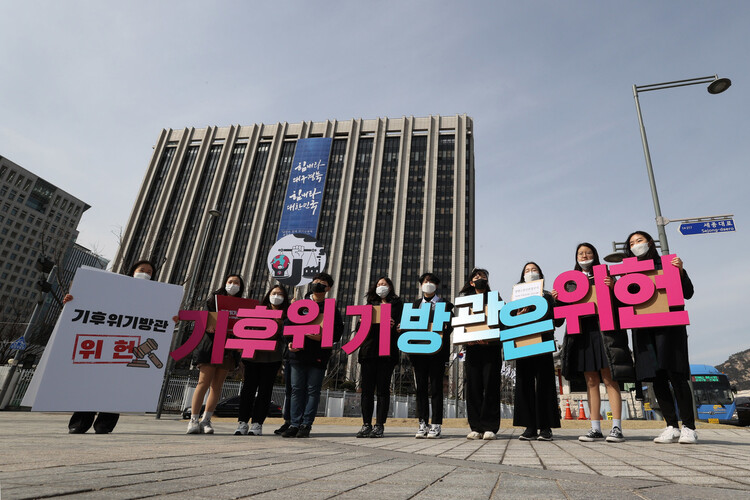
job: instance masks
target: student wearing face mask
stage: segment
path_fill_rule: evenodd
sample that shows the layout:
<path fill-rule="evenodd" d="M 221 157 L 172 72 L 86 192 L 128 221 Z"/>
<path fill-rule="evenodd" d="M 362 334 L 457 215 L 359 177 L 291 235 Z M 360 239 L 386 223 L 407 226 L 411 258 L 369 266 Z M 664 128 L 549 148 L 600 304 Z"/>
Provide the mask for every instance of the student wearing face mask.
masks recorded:
<path fill-rule="evenodd" d="M 286 288 L 281 285 L 276 285 L 265 294 L 260 305 L 271 309 L 283 311 L 281 318 L 277 319 L 278 327 L 276 334 L 270 339 L 276 342 L 276 348 L 272 351 L 263 350 L 257 351 L 252 359 L 242 359 L 243 371 L 243 383 L 240 395 L 238 425 L 235 435 L 245 435 L 258 436 L 262 435 L 262 427 L 267 415 L 272 395 L 272 390 L 276 375 L 281 365 L 284 344 L 283 335 L 283 325 L 288 307 L 290 302 Z"/>
<path fill-rule="evenodd" d="M 624 441 L 621 423 L 621 408 L 622 402 L 618 380 L 634 380 L 632 358 L 625 333 L 620 330 L 601 332 L 598 315 L 580 317 L 581 334 L 565 335 L 561 354 L 562 374 L 568 380 L 583 373 L 586 382 L 591 424 L 591 428 L 587 434 L 579 437 L 579 441 L 590 442 L 604 439 L 601 429 L 601 401 L 599 385 L 602 381 L 606 388 L 613 416 L 612 428 L 605 441 L 616 443 Z M 576 249 L 576 263 L 574 269 L 585 273 L 593 287 L 593 267 L 600 264 L 598 252 L 591 243 L 580 243 Z M 604 280 L 605 285 L 612 288 L 615 282 L 613 278 L 608 276 Z M 559 292 L 553 289 L 551 293 L 556 300 Z"/>
<path fill-rule="evenodd" d="M 669 326 L 654 328 L 641 328 L 632 330 L 633 347 L 637 380 L 653 382 L 654 393 L 667 425 L 663 432 L 653 440 L 657 443 L 666 443 L 697 444 L 697 434 L 695 430 L 694 407 L 691 388 L 688 383 L 690 375 L 687 331 L 686 326 Z M 657 270 L 664 269 L 652 237 L 644 231 L 637 231 L 628 235 L 625 253 L 627 257 L 636 257 L 640 260 L 652 260 Z M 694 293 L 694 287 L 679 257 L 674 257 L 669 264 L 679 269 L 684 299 L 690 299 Z M 676 400 L 683 428 L 679 428 L 677 414 L 675 410 L 674 400 Z M 685 310 L 680 305 L 669 310 Z"/>
<path fill-rule="evenodd" d="M 303 348 L 292 348 L 292 343 L 288 342 L 289 361 L 291 369 L 291 382 L 292 386 L 291 403 L 291 424 L 281 435 L 286 438 L 296 437 L 301 438 L 309 437 L 317 411 L 324 374 L 331 355 L 331 348 L 323 348 L 322 343 L 322 334 L 305 335 Z M 327 295 L 334 283 L 333 279 L 328 273 L 318 273 L 313 278 L 310 297 L 317 305 L 321 315 L 324 311 L 324 302 Z M 334 326 L 333 339 L 334 343 L 340 341 L 344 327 L 342 318 L 337 308 L 334 311 Z"/>
<path fill-rule="evenodd" d="M 236 350 L 225 350 L 224 358 L 221 364 L 211 364 L 211 356 L 213 347 L 214 329 L 207 326 L 205 335 L 193 354 L 193 364 L 199 368 L 199 379 L 192 397 L 191 410 L 191 418 L 187 428 L 187 434 L 213 434 L 214 430 L 211 420 L 215 408 L 219 401 L 224 381 L 228 373 L 237 367 L 240 353 Z M 228 274 L 225 280 L 225 286 L 215 291 L 206 302 L 206 308 L 211 312 L 216 312 L 216 295 L 242 297 L 244 290 L 244 282 L 238 274 Z M 205 393 L 208 392 L 204 414 L 199 420 L 200 412 Z"/>
<path fill-rule="evenodd" d="M 356 434 L 356 438 L 382 438 L 389 409 L 390 399 L 390 384 L 393 371 L 399 360 L 400 352 L 397 347 L 398 335 L 398 326 L 403 308 L 403 302 L 395 293 L 392 281 L 387 276 L 381 276 L 369 289 L 365 297 L 367 305 L 374 305 L 391 304 L 391 317 L 381 316 L 380 321 L 390 323 L 390 355 L 380 357 L 379 350 L 380 324 L 373 323 L 370 327 L 367 337 L 358 350 L 358 359 L 360 369 L 361 406 L 363 425 L 360 431 Z M 376 390 L 378 400 L 376 422 L 374 428 L 372 422 Z"/>
<path fill-rule="evenodd" d="M 467 434 L 467 439 L 475 439 L 494 440 L 500 427 L 501 413 L 501 386 L 502 346 L 498 338 L 497 340 L 471 342 L 466 345 L 465 354 L 464 371 L 467 417 L 471 431 Z M 475 294 L 483 294 L 491 291 L 488 280 L 488 271 L 484 269 L 474 268 L 469 275 L 469 279 L 459 293 L 459 297 Z"/>
<path fill-rule="evenodd" d="M 408 354 L 414 371 L 416 391 L 417 415 L 419 422 L 419 427 L 414 437 L 420 439 L 424 438 L 435 439 L 441 438 L 443 417 L 443 385 L 445 370 L 450 354 L 452 326 L 447 321 L 441 333 L 442 342 L 439 350 L 431 354 Z M 442 302 L 446 302 L 446 311 L 452 311 L 453 305 L 437 295 L 437 288 L 440 283 L 439 277 L 432 273 L 424 273 L 419 279 L 421 291 L 421 297 L 414 301 L 413 307 L 418 308 L 425 304 L 430 304 L 431 310 L 429 324 L 433 323 L 435 305 Z M 432 424 L 430 424 L 430 402 L 432 410 Z"/>
<path fill-rule="evenodd" d="M 68 424 L 69 433 L 74 434 L 85 433 L 93 425 L 96 434 L 104 434 L 112 432 L 116 425 L 119 419 L 119 413 L 113 413 L 99 412 L 97 417 L 97 412 L 74 412 Z M 138 279 L 152 280 L 155 274 L 155 267 L 149 260 L 141 260 L 132 265 L 126 274 Z M 63 299 L 64 304 L 74 299 L 72 295 L 68 294 Z"/>
<path fill-rule="evenodd" d="M 560 414 L 558 406 L 553 353 L 544 354 L 516 359 L 516 380 L 514 390 L 514 405 L 513 426 L 525 426 L 525 430 L 518 439 L 528 441 L 533 440 L 552 441 L 552 428 L 560 428 Z M 541 269 L 535 262 L 528 262 L 522 269 L 521 278 L 518 283 L 526 283 L 545 279 Z M 550 292 L 544 290 L 543 295 L 549 306 L 547 315 L 542 320 L 553 319 L 555 300 Z M 542 334 L 542 341 L 554 340 L 554 331 Z M 564 320 L 555 320 L 555 326 L 561 326 Z M 520 314 L 528 312 L 521 309 Z"/>

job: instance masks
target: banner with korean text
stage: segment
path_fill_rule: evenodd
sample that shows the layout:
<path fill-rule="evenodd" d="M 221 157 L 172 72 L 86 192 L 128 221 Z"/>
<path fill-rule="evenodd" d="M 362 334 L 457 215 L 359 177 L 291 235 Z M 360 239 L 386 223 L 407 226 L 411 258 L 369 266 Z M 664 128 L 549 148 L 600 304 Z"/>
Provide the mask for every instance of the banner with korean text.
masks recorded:
<path fill-rule="evenodd" d="M 332 138 L 309 138 L 298 140 L 288 182 L 278 233 L 277 240 L 291 234 L 303 234 L 315 237 L 317 230 L 321 209 L 327 169 L 332 141 Z"/>
<path fill-rule="evenodd" d="M 101 270 L 83 267 L 77 271 L 70 293 L 74 298 L 65 305 L 23 401 L 23 406 L 31 406 L 33 411 L 85 411 L 136 412 L 155 411 L 164 373 L 164 368 L 175 326 L 172 317 L 177 315 L 184 290 L 180 286 L 138 279 Z"/>

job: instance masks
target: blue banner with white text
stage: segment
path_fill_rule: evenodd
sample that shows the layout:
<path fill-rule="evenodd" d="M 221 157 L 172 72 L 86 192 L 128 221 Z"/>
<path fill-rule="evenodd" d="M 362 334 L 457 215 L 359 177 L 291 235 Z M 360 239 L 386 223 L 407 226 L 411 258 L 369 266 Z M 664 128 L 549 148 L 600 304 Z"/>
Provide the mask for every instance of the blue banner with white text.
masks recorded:
<path fill-rule="evenodd" d="M 315 237 L 317 230 L 322 204 L 326 175 L 332 140 L 331 138 L 309 138 L 298 140 L 290 174 L 278 231 L 277 240 L 290 234 L 304 234 Z"/>

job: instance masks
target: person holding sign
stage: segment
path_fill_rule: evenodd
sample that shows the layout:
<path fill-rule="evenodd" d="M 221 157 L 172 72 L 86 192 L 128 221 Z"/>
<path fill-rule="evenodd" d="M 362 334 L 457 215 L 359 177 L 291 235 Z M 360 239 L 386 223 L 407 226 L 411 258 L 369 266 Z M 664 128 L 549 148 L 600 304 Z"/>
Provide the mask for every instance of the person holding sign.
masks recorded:
<path fill-rule="evenodd" d="M 223 362 L 219 364 L 211 364 L 215 325 L 206 326 L 206 333 L 193 354 L 193 362 L 200 370 L 199 379 L 192 397 L 191 410 L 191 418 L 187 428 L 187 434 L 213 434 L 214 430 L 211 421 L 212 415 L 219 401 L 224 381 L 228 373 L 237 367 L 239 356 L 239 351 L 225 351 Z M 225 296 L 242 297 L 244 290 L 244 282 L 240 275 L 230 273 L 226 278 L 224 287 L 215 291 L 206 302 L 206 308 L 211 312 L 217 312 L 216 296 Z M 207 390 L 209 393 L 202 419 L 199 419 L 201 407 Z"/>
<path fill-rule="evenodd" d="M 283 311 L 282 317 L 275 320 L 279 326 L 276 333 L 270 340 L 277 342 L 274 350 L 270 351 L 258 350 L 252 359 L 242 359 L 243 371 L 243 383 L 240 396 L 238 427 L 234 435 L 247 435 L 258 436 L 262 435 L 262 426 L 267 416 L 268 410 L 272 395 L 272 390 L 276 375 L 281 365 L 284 345 L 283 336 L 283 324 L 290 301 L 286 288 L 281 285 L 276 285 L 267 292 L 261 302 L 261 306 L 272 309 Z M 252 423 L 248 424 L 252 413 Z"/>
<path fill-rule="evenodd" d="M 502 348 L 499 338 L 495 340 L 484 340 L 469 342 L 466 347 L 464 370 L 467 416 L 471 431 L 467 434 L 467 439 L 475 439 L 494 440 L 500 427 Z M 485 294 L 491 290 L 488 279 L 489 272 L 484 269 L 474 268 L 469 275 L 469 279 L 460 291 L 458 296 L 463 296 L 475 294 Z"/>
<path fill-rule="evenodd" d="M 580 334 L 565 334 L 561 353 L 562 375 L 569 380 L 583 373 L 586 382 L 591 424 L 591 428 L 587 434 L 579 437 L 580 441 L 589 442 L 604 439 L 601 429 L 601 401 L 599 385 L 602 381 L 606 388 L 613 416 L 612 430 L 606 438 L 607 442 L 624 442 L 621 424 L 621 399 L 619 383 L 613 378 L 612 373 L 632 373 L 632 361 L 626 335 L 620 330 L 602 332 L 598 318 L 595 314 L 580 318 Z M 589 243 L 580 243 L 576 249 L 576 263 L 573 270 L 582 272 L 586 275 L 593 291 L 593 268 L 600 265 L 599 255 L 595 247 Z M 607 276 L 603 284 L 612 289 L 615 283 L 613 277 Z M 558 299 L 558 291 L 553 289 L 551 293 L 554 298 Z"/>
<path fill-rule="evenodd" d="M 98 416 L 96 412 L 74 412 L 68 424 L 69 433 L 74 434 L 79 434 L 87 432 L 93 424 L 95 433 L 100 434 L 112 433 L 119 419 L 119 413 L 98 412 Z M 132 265 L 126 274 L 138 279 L 153 280 L 155 273 L 155 267 L 149 260 L 141 260 Z M 75 299 L 72 295 L 67 294 L 63 299 L 63 305 Z"/>
<path fill-rule="evenodd" d="M 432 354 L 408 354 L 414 371 L 416 391 L 417 414 L 419 425 L 415 438 L 419 439 L 423 438 L 436 439 L 441 437 L 443 416 L 443 384 L 446 364 L 449 360 L 452 328 L 450 322 L 446 322 L 440 335 L 442 341 L 439 350 Z M 427 272 L 420 276 L 421 297 L 414 301 L 413 306 L 417 308 L 429 303 L 431 308 L 429 325 L 432 323 L 436 303 L 447 302 L 436 294 L 440 280 L 435 274 Z M 453 305 L 448 301 L 446 311 L 452 311 Z M 432 410 L 432 424 L 430 424 L 430 402 Z"/>
<path fill-rule="evenodd" d="M 652 381 L 654 392 L 667 425 L 663 432 L 653 440 L 657 443 L 666 443 L 697 444 L 692 393 L 688 382 L 690 375 L 687 332 L 686 326 L 668 326 L 668 327 L 632 329 L 633 348 L 637 381 Z M 625 251 L 626 257 L 637 257 L 638 261 L 653 260 L 655 269 L 662 270 L 663 266 L 652 237 L 644 231 L 637 231 L 628 235 Z M 671 261 L 671 265 L 679 269 L 680 279 L 684 299 L 690 299 L 694 293 L 694 287 L 679 257 L 674 257 Z M 680 431 L 674 404 L 675 399 L 683 425 Z M 685 310 L 681 305 L 669 310 Z"/>
<path fill-rule="evenodd" d="M 518 439 L 527 441 L 532 440 L 552 441 L 552 428 L 560 428 L 560 412 L 558 406 L 553 356 L 552 352 L 539 355 L 519 358 L 516 359 L 516 378 L 514 390 L 514 406 L 513 425 L 527 428 Z M 541 295 L 547 300 L 549 307 L 545 320 L 553 318 L 553 309 L 555 300 L 551 294 L 543 289 L 544 277 L 542 270 L 535 262 L 528 262 L 522 269 L 521 278 L 517 284 L 538 285 L 532 293 Z M 541 341 L 554 340 L 554 330 L 541 335 Z M 516 300 L 523 297 L 517 297 L 516 287 L 511 300 Z M 562 326 L 563 320 L 557 320 L 555 326 Z M 527 313 L 523 309 L 518 314 Z"/>
<path fill-rule="evenodd" d="M 382 438 L 389 409 L 390 399 L 390 383 L 395 366 L 399 363 L 400 352 L 397 347 L 398 335 L 398 328 L 403 308 L 403 302 L 395 293 L 392 281 L 387 276 L 382 276 L 371 286 L 366 295 L 366 304 L 378 307 L 387 303 L 391 305 L 391 316 L 376 314 L 379 319 L 377 323 L 373 320 L 367 336 L 358 351 L 358 361 L 360 366 L 361 407 L 363 423 L 361 430 L 356 434 L 357 438 Z M 383 321 L 390 324 L 390 355 L 380 356 L 380 325 Z M 371 426 L 375 403 L 374 400 L 376 391 L 378 399 L 377 412 L 375 426 Z"/>

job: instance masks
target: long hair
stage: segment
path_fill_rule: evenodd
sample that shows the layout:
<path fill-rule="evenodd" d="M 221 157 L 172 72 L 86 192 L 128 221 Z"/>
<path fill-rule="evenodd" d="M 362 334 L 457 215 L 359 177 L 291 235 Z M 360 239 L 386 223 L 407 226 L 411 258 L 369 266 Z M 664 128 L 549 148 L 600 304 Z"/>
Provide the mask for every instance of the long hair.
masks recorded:
<path fill-rule="evenodd" d="M 544 279 L 544 275 L 542 270 L 540 266 L 534 262 L 533 261 L 529 261 L 522 267 L 520 279 L 517 283 L 524 283 L 525 268 L 530 264 L 532 264 L 536 266 L 539 270 L 540 275 L 540 279 Z"/>
<path fill-rule="evenodd" d="M 270 302 L 270 296 L 273 291 L 278 288 L 282 291 L 281 295 L 285 298 L 282 304 L 278 307 L 284 311 L 288 309 L 290 302 L 288 291 L 283 285 L 279 284 L 275 284 L 266 292 L 261 301 L 261 305 L 271 308 L 273 306 Z"/>
<path fill-rule="evenodd" d="M 140 260 L 134 263 L 129 269 L 127 273 L 128 276 L 133 277 L 135 272 L 138 267 L 144 264 L 150 265 L 153 271 L 150 280 L 154 280 L 157 273 L 157 268 L 150 260 L 144 259 L 145 260 Z"/>
<path fill-rule="evenodd" d="M 488 280 L 487 291 L 490 291 L 491 289 L 489 285 L 489 273 L 486 269 L 480 268 L 474 268 L 469 274 L 468 280 L 459 292 L 459 295 L 465 295 L 470 292 L 475 294 L 475 290 L 471 283 L 474 277 L 481 273 L 482 273 L 486 276 Z"/>
<path fill-rule="evenodd" d="M 224 284 L 231 277 L 237 277 L 240 282 L 240 288 L 236 296 L 241 298 L 244 294 L 245 286 L 243 278 L 239 274 L 231 273 L 227 274 L 224 280 Z M 224 286 L 223 286 L 213 292 L 214 295 L 229 295 L 226 291 Z"/>
<path fill-rule="evenodd" d="M 630 248 L 630 240 L 634 235 L 638 234 L 643 236 L 647 241 L 649 245 L 649 248 L 646 254 L 645 254 L 637 259 L 641 260 L 645 260 L 650 259 L 655 261 L 659 261 L 659 255 L 656 249 L 655 243 L 653 238 L 647 232 L 638 230 L 640 231 L 635 231 L 630 234 L 625 241 L 625 248 L 624 252 L 627 257 L 635 257 Z"/>
<path fill-rule="evenodd" d="M 580 248 L 585 246 L 591 249 L 593 253 L 593 262 L 592 267 L 600 264 L 600 260 L 598 252 L 592 244 L 585 242 L 577 244 L 579 245 L 576 247 L 575 256 L 575 263 L 574 270 L 583 272 L 583 270 L 578 263 L 578 259 L 577 255 Z"/>
<path fill-rule="evenodd" d="M 367 292 L 365 296 L 367 302 L 381 302 L 381 297 L 377 295 L 376 290 L 378 281 L 385 280 L 390 288 L 389 294 L 384 298 L 384 301 L 390 303 L 395 301 L 398 297 L 395 293 L 395 289 L 392 280 L 386 276 L 380 276 L 371 286 Z"/>

